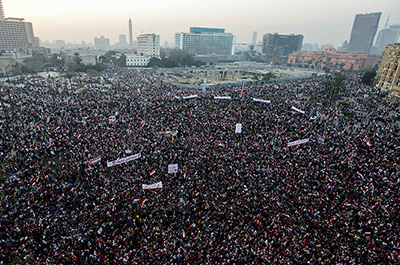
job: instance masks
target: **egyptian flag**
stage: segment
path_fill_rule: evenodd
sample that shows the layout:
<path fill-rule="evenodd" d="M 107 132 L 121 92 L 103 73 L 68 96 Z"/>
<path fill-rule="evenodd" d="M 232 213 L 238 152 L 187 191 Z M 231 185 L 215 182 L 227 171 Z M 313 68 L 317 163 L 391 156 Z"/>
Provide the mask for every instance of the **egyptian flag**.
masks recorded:
<path fill-rule="evenodd" d="M 245 85 L 245 80 L 244 82 L 243 80 L 242 85 L 241 97 L 243 97 Z"/>
<path fill-rule="evenodd" d="M 157 170 L 152 170 L 149 174 L 150 176 L 154 174 L 156 171 Z"/>
<path fill-rule="evenodd" d="M 134 201 L 135 202 L 137 202 L 141 200 L 139 198 L 135 198 Z"/>
<path fill-rule="evenodd" d="M 186 237 L 186 233 L 184 229 L 182 229 L 184 239 Z"/>
<path fill-rule="evenodd" d="M 148 200 L 146 199 L 144 199 L 141 205 L 141 207 L 143 207 L 145 202 Z"/>

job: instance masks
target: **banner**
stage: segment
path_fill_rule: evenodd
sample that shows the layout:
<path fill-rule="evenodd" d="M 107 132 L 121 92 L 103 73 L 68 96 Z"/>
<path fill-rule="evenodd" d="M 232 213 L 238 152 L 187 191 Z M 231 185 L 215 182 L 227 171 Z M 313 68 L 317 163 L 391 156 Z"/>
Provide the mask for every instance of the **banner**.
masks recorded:
<path fill-rule="evenodd" d="M 162 136 L 166 137 L 171 136 L 176 136 L 178 133 L 178 131 L 166 131 L 162 132 L 158 132 L 153 134 L 155 136 Z"/>
<path fill-rule="evenodd" d="M 236 123 L 236 128 L 235 133 L 241 133 L 242 131 L 242 124 L 238 123 L 237 125 Z"/>
<path fill-rule="evenodd" d="M 110 116 L 109 119 L 109 123 L 112 123 L 116 121 L 116 117 L 114 116 Z"/>
<path fill-rule="evenodd" d="M 256 99 L 258 98 L 253 98 L 253 101 L 266 103 L 270 103 L 272 102 L 268 100 Z"/>
<path fill-rule="evenodd" d="M 239 97 L 243 97 L 245 85 L 245 81 L 242 82 L 242 87 L 241 96 Z"/>
<path fill-rule="evenodd" d="M 293 106 L 292 105 L 292 109 L 299 112 L 303 114 L 306 112 L 304 111 L 299 109 Z"/>
<path fill-rule="evenodd" d="M 168 174 L 173 173 L 177 173 L 178 169 L 178 164 L 169 164 L 168 167 Z"/>
<path fill-rule="evenodd" d="M 289 142 L 287 146 L 289 147 L 292 146 L 303 144 L 309 142 L 309 138 L 304 139 L 291 142 Z"/>
<path fill-rule="evenodd" d="M 141 153 L 139 153 L 137 154 L 123 158 L 113 161 L 109 162 L 108 160 L 107 163 L 107 167 L 111 167 L 115 165 L 117 165 L 131 161 L 135 160 L 141 157 Z"/>
<path fill-rule="evenodd" d="M 145 189 L 155 189 L 160 188 L 161 190 L 162 186 L 162 182 L 161 181 L 153 184 L 146 185 L 148 184 L 142 184 L 142 188 Z"/>
<path fill-rule="evenodd" d="M 182 99 L 189 99 L 196 98 L 199 96 L 197 95 L 189 95 L 191 96 L 182 97 Z"/>
<path fill-rule="evenodd" d="M 225 99 L 229 100 L 232 98 L 229 96 L 214 96 L 214 99 Z"/>
<path fill-rule="evenodd" d="M 99 156 L 97 157 L 89 160 L 85 163 L 92 164 L 102 161 L 101 160 L 101 156 Z"/>

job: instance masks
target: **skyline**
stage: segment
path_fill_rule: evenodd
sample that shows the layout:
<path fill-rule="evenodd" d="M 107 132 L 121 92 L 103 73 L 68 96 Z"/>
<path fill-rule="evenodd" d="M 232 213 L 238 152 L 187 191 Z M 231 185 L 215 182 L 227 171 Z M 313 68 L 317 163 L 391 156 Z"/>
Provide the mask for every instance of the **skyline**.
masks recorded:
<path fill-rule="evenodd" d="M 209 27 L 224 28 L 235 36 L 238 43 L 251 43 L 254 30 L 258 33 L 257 41 L 260 41 L 264 33 L 301 34 L 305 37 L 303 43 L 332 44 L 336 47 L 341 46 L 342 42 L 350 39 L 350 34 L 355 15 L 374 12 L 382 12 L 378 30 L 383 29 L 387 18 L 390 13 L 389 24 L 400 23 L 400 2 L 396 0 L 362 0 L 347 1 L 341 0 L 302 0 L 297 1 L 289 0 L 279 0 L 265 1 L 253 0 L 247 1 L 245 6 L 238 0 L 223 0 L 216 2 L 209 0 L 190 0 L 186 1 L 176 0 L 165 2 L 157 0 L 152 0 L 145 2 L 122 0 L 116 0 L 111 3 L 104 0 L 88 0 L 84 2 L 75 0 L 60 0 L 56 1 L 42 0 L 33 1 L 23 0 L 3 0 L 5 17 L 21 17 L 33 23 L 35 35 L 43 41 L 65 40 L 70 43 L 85 41 L 87 43 L 93 42 L 94 37 L 104 36 L 111 39 L 111 43 L 116 43 L 120 34 L 129 35 L 128 28 L 129 12 L 131 13 L 134 39 L 142 33 L 155 33 L 161 36 L 161 42 L 174 43 L 174 34 L 180 32 L 188 32 L 190 27 Z"/>

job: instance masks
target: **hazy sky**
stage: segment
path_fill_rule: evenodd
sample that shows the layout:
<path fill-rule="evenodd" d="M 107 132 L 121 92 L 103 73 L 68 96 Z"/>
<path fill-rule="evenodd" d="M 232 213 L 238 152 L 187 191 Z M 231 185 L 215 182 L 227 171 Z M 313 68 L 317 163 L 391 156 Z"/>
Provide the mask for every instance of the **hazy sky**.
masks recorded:
<path fill-rule="evenodd" d="M 22 17 L 33 23 L 35 35 L 43 41 L 64 40 L 68 42 L 93 42 L 94 37 L 103 35 L 111 39 L 112 44 L 118 41 L 118 35 L 123 34 L 128 35 L 128 20 L 130 11 L 132 17 L 135 39 L 138 34 L 153 32 L 161 36 L 161 43 L 167 40 L 170 44 L 174 43 L 174 33 L 181 32 L 187 32 L 191 26 L 224 28 L 237 37 L 237 42 L 243 42 L 250 43 L 254 30 L 259 34 L 257 40 L 261 40 L 263 34 L 276 32 L 284 34 L 304 34 L 304 43 L 316 43 L 323 44 L 330 43 L 336 46 L 340 46 L 344 40 L 349 40 L 351 29 L 355 15 L 361 13 L 382 12 L 379 29 L 383 28 L 390 13 L 390 24 L 400 23 L 400 0 L 146 0 L 14 0 L 2 0 L 6 17 Z"/>

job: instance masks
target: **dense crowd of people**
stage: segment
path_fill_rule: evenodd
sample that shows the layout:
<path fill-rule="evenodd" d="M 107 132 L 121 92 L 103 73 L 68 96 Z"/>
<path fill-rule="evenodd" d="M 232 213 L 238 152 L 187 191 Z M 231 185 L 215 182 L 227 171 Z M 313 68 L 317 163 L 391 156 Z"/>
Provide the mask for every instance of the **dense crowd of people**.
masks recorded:
<path fill-rule="evenodd" d="M 100 77 L 76 76 L 70 81 L 60 78 L 18 80 L 2 83 L 2 97 L 10 101 L 3 106 L 1 129 L 1 160 L 8 179 L 1 188 L 4 192 L 0 199 L 3 212 L 0 218 L 0 261 L 6 264 L 13 262 L 35 264 L 398 264 L 400 260 L 400 194 L 399 189 L 400 175 L 399 104 L 375 93 L 360 83 L 358 75 L 348 74 L 340 94 L 331 94 L 323 78 L 268 84 L 247 84 L 243 93 L 240 87 L 219 87 L 202 91 L 172 86 L 166 77 L 156 73 L 110 67 Z M 136 160 L 108 167 L 108 162 L 140 153 Z M 142 184 L 152 184 L 162 181 L 162 189 L 143 189 Z M 169 164 L 178 164 L 178 173 L 168 173 Z M 300 139 L 310 139 L 305 143 L 293 146 L 287 144 Z M 242 133 L 235 133 L 236 124 L 242 124 Z M 230 96 L 232 99 L 215 99 L 214 96 Z M 272 101 L 257 103 L 253 98 Z M 182 99 L 195 94 L 196 98 Z"/>

